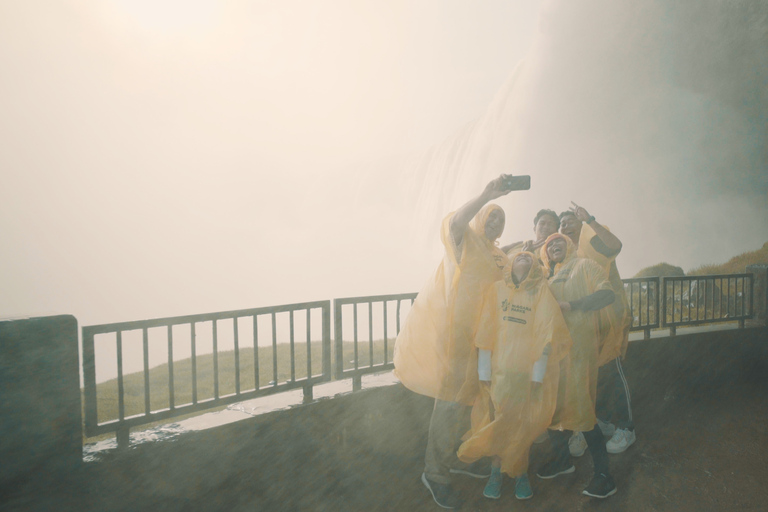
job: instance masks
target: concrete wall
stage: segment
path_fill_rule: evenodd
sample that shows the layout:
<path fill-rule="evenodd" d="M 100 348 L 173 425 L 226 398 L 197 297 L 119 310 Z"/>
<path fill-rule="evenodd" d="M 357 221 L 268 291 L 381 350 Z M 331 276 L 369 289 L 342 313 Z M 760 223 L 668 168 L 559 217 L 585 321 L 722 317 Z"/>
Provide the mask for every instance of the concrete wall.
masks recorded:
<path fill-rule="evenodd" d="M 47 472 L 60 473 L 76 470 L 82 461 L 81 409 L 78 362 L 78 332 L 77 321 L 72 315 L 0 321 L 0 388 L 2 395 L 0 402 L 0 488 L 15 485 L 19 481 Z"/>

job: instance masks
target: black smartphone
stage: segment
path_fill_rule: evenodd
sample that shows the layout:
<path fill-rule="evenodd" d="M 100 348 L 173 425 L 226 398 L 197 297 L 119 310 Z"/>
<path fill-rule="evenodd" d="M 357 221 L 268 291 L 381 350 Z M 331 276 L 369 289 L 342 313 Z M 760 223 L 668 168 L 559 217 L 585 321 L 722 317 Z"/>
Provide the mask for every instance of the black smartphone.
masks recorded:
<path fill-rule="evenodd" d="M 512 191 L 519 190 L 530 190 L 530 175 L 523 175 L 517 176 L 507 175 L 504 179 L 502 183 L 504 190 L 508 190 Z"/>

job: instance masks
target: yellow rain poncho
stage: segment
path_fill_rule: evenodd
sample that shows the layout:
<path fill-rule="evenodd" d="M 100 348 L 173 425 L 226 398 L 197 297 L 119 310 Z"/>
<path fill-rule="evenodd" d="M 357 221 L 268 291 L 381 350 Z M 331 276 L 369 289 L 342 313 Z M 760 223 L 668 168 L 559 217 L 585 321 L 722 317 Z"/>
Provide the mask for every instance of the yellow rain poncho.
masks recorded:
<path fill-rule="evenodd" d="M 458 450 L 458 457 L 465 462 L 472 462 L 484 456 L 500 456 L 502 470 L 514 478 L 527 470 L 529 449 L 533 442 L 551 423 L 557 400 L 557 389 L 560 372 L 560 362 L 567 354 L 572 342 L 557 301 L 549 289 L 546 278 L 536 256 L 531 253 L 520 253 L 530 255 L 533 262 L 527 277 L 517 286 L 512 279 L 510 263 L 504 270 L 504 280 L 494 283 L 484 295 L 481 321 L 475 341 L 478 348 L 492 351 L 490 390 L 485 386 L 473 409 L 471 433 Z M 549 351 L 545 375 L 540 389 L 532 394 L 532 368 L 548 345 Z M 493 405 L 492 412 L 489 406 L 489 398 Z"/>
<path fill-rule="evenodd" d="M 573 343 L 569 354 L 565 361 L 558 390 L 558 403 L 551 428 L 579 431 L 591 431 L 596 424 L 595 407 L 596 389 L 598 369 L 599 333 L 597 311 L 565 311 L 564 316 Z M 576 258 L 576 248 L 572 241 L 566 236 L 557 233 L 550 236 L 539 252 L 546 269 L 551 268 L 546 249 L 549 242 L 558 237 L 564 239 L 568 245 L 565 259 L 554 266 L 554 272 L 549 279 L 550 289 L 558 301 L 567 302 L 580 299 L 600 290 L 611 290 L 611 286 L 603 269 L 591 259 Z"/>
<path fill-rule="evenodd" d="M 485 234 L 485 223 L 492 211 L 501 207 L 490 203 L 480 210 L 466 229 L 460 247 L 454 243 L 450 228 L 452 213 L 442 221 L 441 238 L 446 253 L 436 272 L 419 293 L 396 341 L 394 352 L 395 375 L 408 388 L 415 392 L 445 401 L 472 405 L 478 392 L 477 366 L 477 354 L 473 341 L 480 313 L 482 294 L 486 287 L 502 278 L 502 270 L 507 262 L 506 255 Z"/>
<path fill-rule="evenodd" d="M 595 249 L 590 240 L 597 236 L 592 227 L 583 222 L 579 239 L 578 257 L 590 259 L 599 264 L 607 274 L 611 287 L 616 295 L 615 300 L 611 306 L 599 311 L 599 324 L 601 345 L 597 364 L 601 366 L 620 356 L 623 357 L 626 353 L 629 331 L 631 324 L 631 314 L 624 287 L 615 262 L 616 254 L 612 257 L 605 256 Z"/>

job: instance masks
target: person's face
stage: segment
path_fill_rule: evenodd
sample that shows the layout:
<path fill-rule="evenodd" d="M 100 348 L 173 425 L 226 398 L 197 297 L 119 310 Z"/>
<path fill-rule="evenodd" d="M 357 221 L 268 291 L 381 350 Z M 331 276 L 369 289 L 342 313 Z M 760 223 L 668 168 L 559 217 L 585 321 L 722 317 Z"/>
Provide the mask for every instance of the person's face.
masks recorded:
<path fill-rule="evenodd" d="M 562 217 L 560 230 L 561 234 L 568 236 L 574 243 L 578 243 L 581 229 L 583 223 L 573 215 L 566 215 Z"/>
<path fill-rule="evenodd" d="M 504 229 L 505 223 L 505 216 L 502 210 L 494 209 L 489 215 L 485 224 L 485 236 L 490 240 L 495 240 L 500 237 Z"/>
<path fill-rule="evenodd" d="M 547 254 L 550 260 L 556 262 L 554 263 L 559 263 L 563 261 L 566 255 L 567 247 L 567 243 L 564 239 L 560 238 L 556 238 L 550 242 L 547 246 Z"/>
<path fill-rule="evenodd" d="M 551 215 L 545 214 L 540 217 L 534 228 L 535 235 L 537 240 L 545 239 L 551 235 L 557 232 L 557 222 Z"/>
<path fill-rule="evenodd" d="M 532 265 L 532 260 L 529 254 L 519 254 L 514 260 L 512 264 L 512 272 L 520 283 L 525 278 L 529 272 Z"/>

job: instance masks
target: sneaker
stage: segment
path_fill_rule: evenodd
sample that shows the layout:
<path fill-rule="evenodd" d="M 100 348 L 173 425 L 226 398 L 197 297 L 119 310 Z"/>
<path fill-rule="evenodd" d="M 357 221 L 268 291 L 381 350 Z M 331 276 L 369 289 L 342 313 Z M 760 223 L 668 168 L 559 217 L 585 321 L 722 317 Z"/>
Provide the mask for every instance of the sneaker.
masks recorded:
<path fill-rule="evenodd" d="M 430 492 L 434 500 L 440 507 L 448 509 L 455 509 L 460 508 L 463 503 L 458 494 L 450 485 L 437 483 L 428 479 L 423 472 L 421 479 L 423 484 Z"/>
<path fill-rule="evenodd" d="M 467 475 L 476 478 L 487 478 L 491 476 L 491 466 L 487 459 L 481 459 L 461 468 L 455 468 L 449 469 L 450 473 Z"/>
<path fill-rule="evenodd" d="M 599 419 L 598 418 L 597 422 L 600 429 L 604 437 L 609 437 L 609 438 L 613 436 L 616 430 L 616 426 L 609 422 L 605 422 Z"/>
<path fill-rule="evenodd" d="M 556 461 L 552 460 L 539 469 L 537 473 L 537 476 L 542 479 L 551 479 L 563 474 L 567 474 L 575 472 L 575 466 L 574 466 L 568 462 L 564 465 L 558 465 Z"/>
<path fill-rule="evenodd" d="M 586 489 L 583 490 L 582 494 L 597 498 L 606 498 L 616 493 L 617 489 L 611 476 L 601 473 L 593 477 Z"/>
<path fill-rule="evenodd" d="M 532 498 L 533 494 L 527 473 L 524 473 L 516 479 L 515 490 L 515 497 L 519 500 L 524 500 Z"/>
<path fill-rule="evenodd" d="M 483 496 L 493 499 L 499 499 L 501 496 L 502 474 L 499 468 L 494 467 L 492 470 L 488 483 L 487 483 L 483 492 Z"/>
<path fill-rule="evenodd" d="M 585 438 L 582 432 L 575 432 L 569 440 L 568 445 L 571 456 L 576 457 L 581 457 L 586 451 L 588 446 Z"/>
<path fill-rule="evenodd" d="M 636 441 L 636 437 L 635 432 L 627 429 L 616 429 L 616 431 L 610 440 L 606 444 L 606 449 L 608 453 L 615 454 L 623 452 Z"/>

